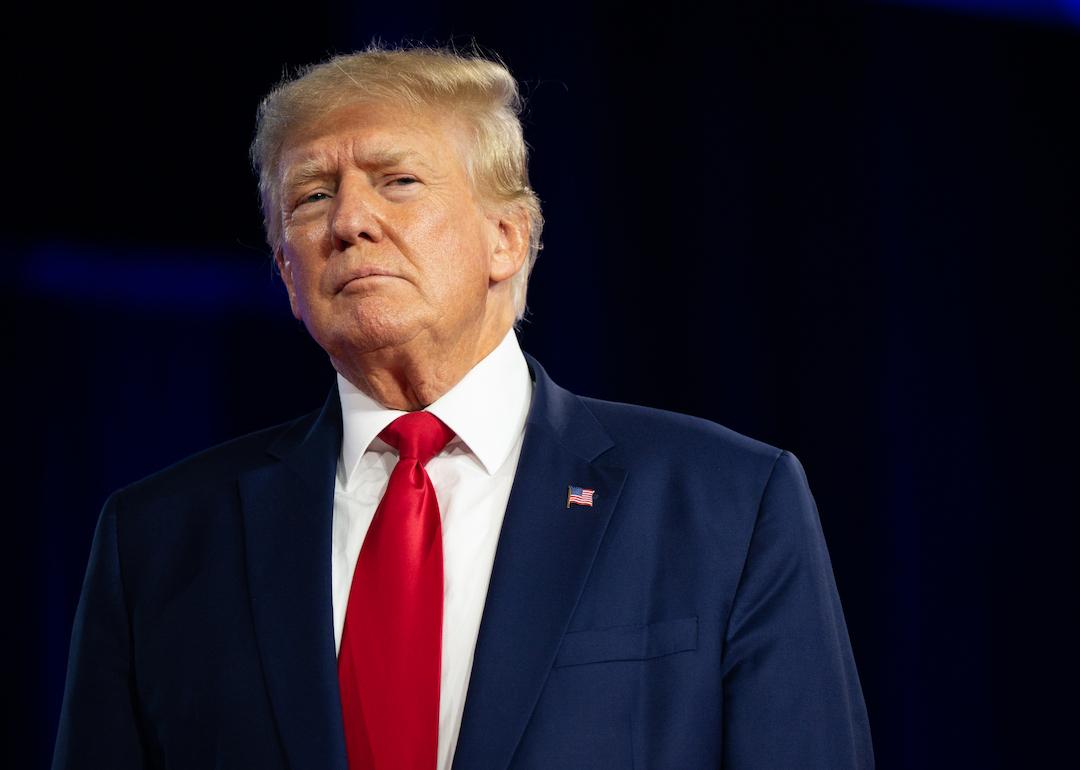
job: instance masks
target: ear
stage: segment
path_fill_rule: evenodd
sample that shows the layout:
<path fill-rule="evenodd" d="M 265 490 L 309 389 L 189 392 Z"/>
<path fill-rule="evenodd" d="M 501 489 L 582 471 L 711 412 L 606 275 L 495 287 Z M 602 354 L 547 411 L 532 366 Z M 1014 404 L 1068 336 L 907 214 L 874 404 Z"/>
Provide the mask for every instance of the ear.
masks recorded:
<path fill-rule="evenodd" d="M 520 206 L 512 206 L 489 215 L 489 221 L 492 226 L 494 241 L 491 255 L 489 280 L 493 284 L 505 281 L 513 277 L 522 267 L 527 257 L 529 245 L 529 218 L 526 210 Z"/>
<path fill-rule="evenodd" d="M 288 293 L 290 305 L 294 317 L 298 320 L 302 320 L 296 295 L 294 279 L 292 271 L 292 264 L 285 256 L 280 246 L 275 250 L 274 257 L 275 263 L 286 287 Z"/>

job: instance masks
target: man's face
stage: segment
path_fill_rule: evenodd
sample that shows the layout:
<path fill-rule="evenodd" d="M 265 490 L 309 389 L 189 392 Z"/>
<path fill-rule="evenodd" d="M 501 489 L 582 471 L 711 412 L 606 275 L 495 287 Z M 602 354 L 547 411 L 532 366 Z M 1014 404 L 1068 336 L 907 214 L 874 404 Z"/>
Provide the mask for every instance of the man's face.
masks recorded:
<path fill-rule="evenodd" d="M 493 320 L 507 315 L 501 306 L 509 291 L 493 292 L 489 289 L 512 276 L 520 260 L 507 255 L 505 234 L 498 218 L 486 213 L 466 174 L 464 129 L 453 119 L 428 109 L 417 111 L 390 104 L 357 104 L 341 107 L 290 137 L 282 151 L 282 248 L 276 256 L 290 296 L 293 313 L 337 363 L 357 360 L 357 356 L 406 345 L 453 347 L 482 336 Z"/>

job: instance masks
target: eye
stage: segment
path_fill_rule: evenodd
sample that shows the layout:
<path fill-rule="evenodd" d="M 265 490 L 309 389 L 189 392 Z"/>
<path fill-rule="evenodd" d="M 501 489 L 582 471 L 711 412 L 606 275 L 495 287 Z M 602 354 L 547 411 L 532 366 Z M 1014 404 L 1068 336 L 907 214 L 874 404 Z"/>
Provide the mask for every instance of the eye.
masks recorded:
<path fill-rule="evenodd" d="M 390 179 L 389 185 L 403 187 L 418 183 L 420 181 L 414 177 L 406 176 Z"/>
<path fill-rule="evenodd" d="M 327 193 L 318 191 L 309 194 L 303 197 L 298 201 L 297 206 L 307 203 L 311 203 L 329 199 L 329 195 Z"/>

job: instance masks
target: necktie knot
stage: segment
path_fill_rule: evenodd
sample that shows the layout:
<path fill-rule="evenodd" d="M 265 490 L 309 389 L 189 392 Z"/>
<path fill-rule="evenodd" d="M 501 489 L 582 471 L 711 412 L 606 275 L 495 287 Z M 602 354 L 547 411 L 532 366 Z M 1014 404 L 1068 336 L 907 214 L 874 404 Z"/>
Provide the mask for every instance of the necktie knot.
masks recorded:
<path fill-rule="evenodd" d="M 415 459 L 423 465 L 442 450 L 454 436 L 454 432 L 433 414 L 426 411 L 417 411 L 408 413 L 396 419 L 379 434 L 380 438 L 398 450 L 400 459 Z"/>

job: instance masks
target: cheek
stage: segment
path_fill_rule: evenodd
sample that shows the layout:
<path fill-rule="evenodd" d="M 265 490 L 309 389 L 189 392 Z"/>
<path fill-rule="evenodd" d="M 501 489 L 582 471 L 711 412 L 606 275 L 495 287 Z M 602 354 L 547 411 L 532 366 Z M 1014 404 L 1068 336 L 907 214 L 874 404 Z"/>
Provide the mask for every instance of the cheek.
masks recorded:
<path fill-rule="evenodd" d="M 315 277 L 305 267 L 304 260 L 285 252 L 285 258 L 286 262 L 282 271 L 282 276 L 288 288 L 290 304 L 294 314 L 299 314 L 303 308 L 310 306 L 313 293 L 312 287 Z"/>
<path fill-rule="evenodd" d="M 283 249 L 283 254 L 287 262 L 287 268 L 297 295 L 304 295 L 318 287 L 320 279 L 325 271 L 326 260 L 323 255 L 325 239 L 317 227 L 292 227 L 287 233 Z"/>
<path fill-rule="evenodd" d="M 430 269 L 444 293 L 449 294 L 466 295 L 473 298 L 487 289 L 487 254 L 483 231 L 471 212 L 455 212 L 440 221 L 431 223 L 431 227 L 426 229 L 427 252 L 430 256 Z"/>
<path fill-rule="evenodd" d="M 294 226 L 286 231 L 284 238 L 285 250 L 293 256 L 295 260 L 304 261 L 316 260 L 326 249 L 329 243 L 327 228 L 320 222 L 314 222 L 303 226 Z"/>

